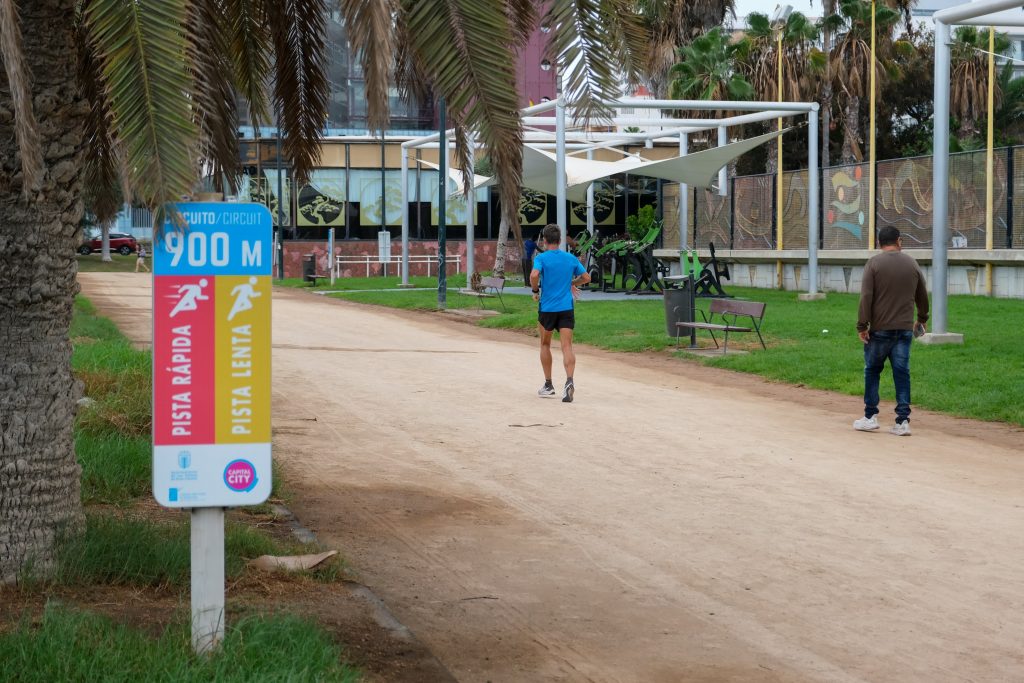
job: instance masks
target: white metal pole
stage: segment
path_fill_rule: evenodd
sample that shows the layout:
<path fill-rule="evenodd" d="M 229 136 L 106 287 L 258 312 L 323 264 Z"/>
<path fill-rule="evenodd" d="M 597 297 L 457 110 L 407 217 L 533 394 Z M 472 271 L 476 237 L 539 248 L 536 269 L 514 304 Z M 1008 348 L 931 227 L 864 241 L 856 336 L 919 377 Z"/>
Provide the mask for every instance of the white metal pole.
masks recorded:
<path fill-rule="evenodd" d="M 696 100 L 645 99 L 641 98 L 623 97 L 606 103 L 611 108 L 623 107 L 649 109 L 696 110 L 731 111 L 761 111 L 765 110 L 795 112 L 806 112 L 810 110 L 812 103 L 804 102 L 769 102 Z"/>
<path fill-rule="evenodd" d="M 811 296 L 817 293 L 818 277 L 818 252 L 820 184 L 819 179 L 818 138 L 818 121 L 819 113 L 817 107 L 808 113 L 808 196 L 808 292 Z"/>
<path fill-rule="evenodd" d="M 718 194 L 721 196 L 727 196 L 728 192 L 728 165 L 724 165 L 719 171 L 719 175 L 718 179 L 719 183 L 719 189 Z M 725 126 L 718 126 L 718 146 L 721 147 L 728 144 L 727 135 L 727 130 Z"/>
<path fill-rule="evenodd" d="M 688 187 L 687 183 L 679 183 L 679 218 L 680 246 L 681 250 L 685 250 L 689 248 L 687 231 L 689 210 L 688 203 L 689 198 Z M 688 133 L 680 133 L 679 140 L 679 152 L 680 156 L 686 156 L 688 153 Z"/>
<path fill-rule="evenodd" d="M 191 588 L 192 644 L 196 654 L 208 654 L 218 648 L 224 636 L 224 609 L 225 605 L 224 588 L 224 512 L 222 508 L 194 508 L 191 513 Z"/>
<path fill-rule="evenodd" d="M 401 178 L 401 212 L 402 222 L 401 227 L 402 233 L 402 254 L 401 256 L 402 286 L 406 288 L 409 284 L 409 228 L 408 205 L 408 149 L 405 145 L 401 145 L 401 166 L 400 170 Z"/>
<path fill-rule="evenodd" d="M 466 230 L 466 260 L 467 287 L 470 279 L 475 269 L 475 244 L 474 239 L 476 208 L 476 189 L 474 185 L 475 154 L 476 148 L 474 135 L 470 134 L 467 139 L 470 147 L 469 162 L 469 176 L 464 180 L 468 187 L 469 195 L 465 197 L 467 207 Z"/>
<path fill-rule="evenodd" d="M 561 234 L 561 250 L 568 250 L 566 215 L 566 187 L 567 183 L 565 161 L 565 103 L 562 93 L 562 80 L 560 74 L 557 78 L 556 137 L 556 199 L 557 203 L 556 218 Z"/>
<path fill-rule="evenodd" d="M 938 19 L 935 24 L 934 110 L 933 163 L 932 308 L 932 333 L 941 334 L 947 332 L 947 233 L 949 176 L 948 165 L 949 143 L 949 86 L 951 53 L 950 44 L 950 26 Z"/>

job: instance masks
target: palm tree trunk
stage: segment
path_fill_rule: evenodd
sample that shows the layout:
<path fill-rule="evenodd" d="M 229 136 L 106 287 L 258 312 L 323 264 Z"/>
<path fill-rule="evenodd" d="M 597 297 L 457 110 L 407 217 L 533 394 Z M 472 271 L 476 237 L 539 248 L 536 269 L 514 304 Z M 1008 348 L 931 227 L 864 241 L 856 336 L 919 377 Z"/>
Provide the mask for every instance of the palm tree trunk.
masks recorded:
<path fill-rule="evenodd" d="M 861 160 L 859 125 L 859 96 L 851 95 L 848 99 L 844 114 L 844 138 L 842 150 L 842 163 L 847 164 L 855 163 Z"/>
<path fill-rule="evenodd" d="M 105 262 L 111 262 L 112 260 L 110 252 L 110 246 L 109 237 L 111 230 L 112 221 L 107 221 L 102 224 L 101 229 L 102 233 L 101 252 L 101 260 Z"/>
<path fill-rule="evenodd" d="M 509 233 L 509 226 L 503 215 L 499 224 L 499 232 L 495 252 L 495 260 L 493 270 L 494 275 L 500 277 L 504 276 L 508 237 Z"/>
<path fill-rule="evenodd" d="M 45 165 L 42 185 L 29 204 L 22 199 L 11 114 L 11 98 L 4 79 L 0 81 L 0 269 L 0 436 L 0 585 L 16 583 L 29 572 L 44 576 L 55 567 L 56 542 L 61 534 L 81 526 L 80 469 L 75 457 L 73 431 L 75 401 L 81 389 L 71 372 L 68 331 L 77 284 L 74 252 L 79 243 L 79 222 L 82 212 L 80 171 L 85 108 L 76 88 L 72 23 L 75 3 L 69 0 L 31 0 L 20 3 L 25 58 L 29 67 Z"/>

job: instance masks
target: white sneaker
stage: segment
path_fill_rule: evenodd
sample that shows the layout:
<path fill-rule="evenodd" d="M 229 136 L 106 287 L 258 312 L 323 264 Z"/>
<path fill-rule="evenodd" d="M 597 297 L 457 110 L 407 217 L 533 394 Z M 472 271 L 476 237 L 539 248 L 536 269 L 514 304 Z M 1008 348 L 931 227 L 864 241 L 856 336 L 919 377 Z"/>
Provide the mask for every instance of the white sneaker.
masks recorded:
<path fill-rule="evenodd" d="M 854 429 L 860 431 L 873 431 L 878 430 L 880 426 L 878 423 L 876 415 L 869 418 L 860 418 L 854 421 L 853 424 Z"/>
<path fill-rule="evenodd" d="M 893 425 L 890 430 L 890 433 L 897 436 L 907 436 L 911 435 L 911 430 L 909 420 L 907 420 L 901 423 L 897 423 Z"/>
<path fill-rule="evenodd" d="M 538 390 L 538 396 L 543 397 L 555 396 L 557 393 L 553 385 L 549 384 L 546 384 Z"/>

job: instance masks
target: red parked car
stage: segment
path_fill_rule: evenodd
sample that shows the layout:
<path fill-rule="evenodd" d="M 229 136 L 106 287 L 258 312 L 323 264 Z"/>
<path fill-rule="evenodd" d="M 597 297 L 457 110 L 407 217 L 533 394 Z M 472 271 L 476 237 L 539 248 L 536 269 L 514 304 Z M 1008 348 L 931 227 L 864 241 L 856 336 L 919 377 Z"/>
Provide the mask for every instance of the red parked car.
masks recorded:
<path fill-rule="evenodd" d="M 126 255 L 137 252 L 138 244 L 135 238 L 130 234 L 115 232 L 109 234 L 110 251 Z M 86 240 L 78 249 L 79 253 L 85 255 L 102 250 L 102 235 L 96 232 L 95 234 L 86 236 Z"/>

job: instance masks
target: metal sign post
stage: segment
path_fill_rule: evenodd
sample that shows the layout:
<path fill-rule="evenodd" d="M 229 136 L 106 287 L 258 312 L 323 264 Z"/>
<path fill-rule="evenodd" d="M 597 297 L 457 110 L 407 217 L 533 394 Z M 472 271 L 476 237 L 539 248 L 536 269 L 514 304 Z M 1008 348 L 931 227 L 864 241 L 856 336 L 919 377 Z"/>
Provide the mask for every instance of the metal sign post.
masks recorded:
<path fill-rule="evenodd" d="M 387 230 L 382 230 L 378 232 L 378 262 L 381 264 L 383 277 L 387 275 L 387 266 L 391 259 L 391 249 L 390 232 Z"/>
<path fill-rule="evenodd" d="M 178 206 L 189 228 L 184 231 L 166 223 L 161 239 L 154 244 L 153 329 L 153 496 L 162 506 L 192 509 L 191 547 L 192 644 L 197 653 L 215 650 L 224 635 L 224 507 L 261 504 L 271 491 L 270 376 L 271 332 L 272 219 L 268 210 L 259 204 L 185 203 Z"/>
<path fill-rule="evenodd" d="M 334 251 L 335 245 L 335 229 L 331 227 L 328 231 L 328 266 L 330 270 L 330 282 L 333 286 L 336 278 L 335 259 Z"/>

